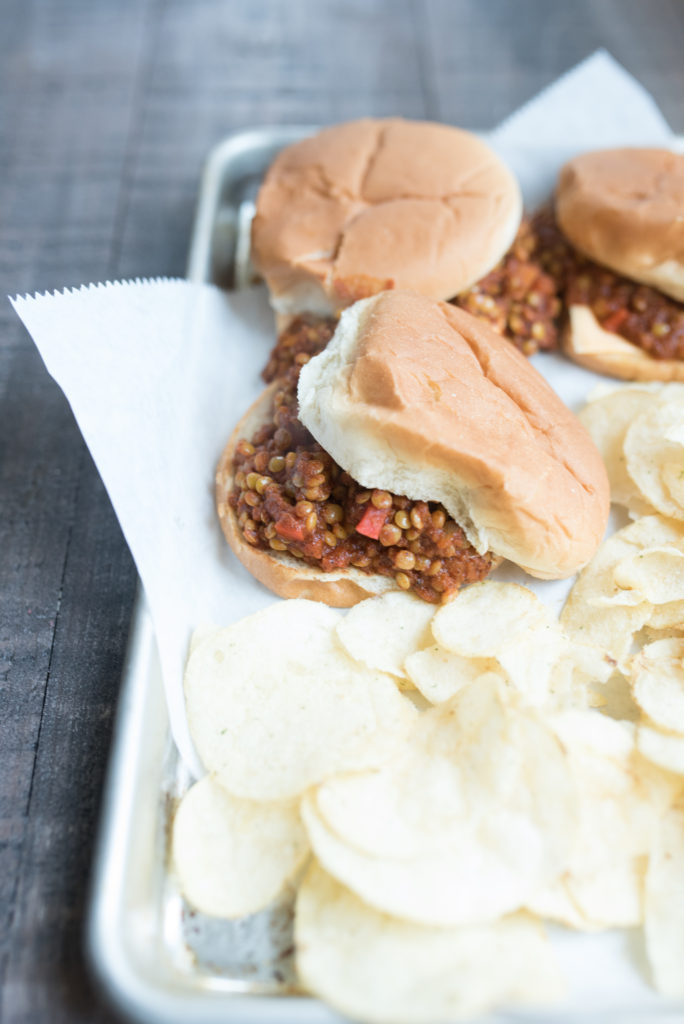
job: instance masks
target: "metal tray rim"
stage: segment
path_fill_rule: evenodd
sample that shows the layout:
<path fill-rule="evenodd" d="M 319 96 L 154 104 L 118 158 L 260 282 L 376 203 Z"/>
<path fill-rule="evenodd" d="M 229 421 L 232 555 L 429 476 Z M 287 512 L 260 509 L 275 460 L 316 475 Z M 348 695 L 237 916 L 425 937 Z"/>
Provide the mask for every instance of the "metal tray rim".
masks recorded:
<path fill-rule="evenodd" d="M 146 702 L 150 701 L 149 680 L 142 677 L 142 668 L 158 658 L 152 622 L 140 585 L 133 611 L 99 819 L 84 932 L 84 950 L 88 964 L 113 1006 L 130 1019 L 146 1024 L 212 1024 L 272 1020 L 282 1024 L 338 1024 L 342 1018 L 318 1000 L 298 995 L 268 995 L 228 990 L 228 986 L 201 992 L 202 1006 L 198 1008 L 200 992 L 167 988 L 148 979 L 126 949 L 117 926 L 123 893 L 126 834 L 118 827 L 128 803 L 134 798 L 135 773 L 131 769 L 140 753 Z M 289 125 L 252 128 L 232 133 L 211 150 L 204 164 L 189 249 L 187 279 L 198 283 L 209 280 L 209 243 L 221 188 L 221 170 L 225 163 L 250 144 L 259 148 L 272 142 L 274 135 L 288 143 L 318 130 L 318 125 Z M 587 1015 L 568 1010 L 538 1013 L 529 1008 L 486 1017 L 486 1024 L 525 1022 L 568 1024 L 603 1024 L 610 1019 L 621 1024 L 680 1020 L 684 1004 L 665 999 L 656 1006 L 633 1011 L 621 1005 Z M 684 135 L 673 138 L 673 148 L 684 153 Z"/>

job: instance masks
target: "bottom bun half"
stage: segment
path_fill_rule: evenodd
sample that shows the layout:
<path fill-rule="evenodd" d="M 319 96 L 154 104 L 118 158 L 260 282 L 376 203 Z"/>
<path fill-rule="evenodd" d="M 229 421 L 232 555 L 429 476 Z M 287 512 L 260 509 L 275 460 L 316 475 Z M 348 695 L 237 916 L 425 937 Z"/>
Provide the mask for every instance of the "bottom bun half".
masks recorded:
<path fill-rule="evenodd" d="M 239 440 L 252 437 L 260 427 L 269 420 L 273 397 L 279 385 L 276 381 L 264 391 L 239 421 L 228 441 L 217 466 L 215 491 L 217 510 L 223 532 L 232 550 L 248 571 L 271 591 L 282 598 L 302 598 L 319 601 L 333 607 L 345 608 L 350 607 L 367 598 L 399 588 L 391 577 L 367 574 L 353 567 L 340 572 L 325 572 L 309 565 L 286 552 L 271 551 L 255 547 L 246 541 L 238 524 L 236 514 L 228 500 L 233 488 L 235 450 Z"/>
<path fill-rule="evenodd" d="M 588 306 L 574 305 L 569 308 L 569 320 L 563 343 L 564 350 L 571 359 L 593 371 L 625 380 L 636 381 L 671 381 L 684 380 L 684 361 L 655 359 L 646 352 L 617 334 L 604 330 Z"/>

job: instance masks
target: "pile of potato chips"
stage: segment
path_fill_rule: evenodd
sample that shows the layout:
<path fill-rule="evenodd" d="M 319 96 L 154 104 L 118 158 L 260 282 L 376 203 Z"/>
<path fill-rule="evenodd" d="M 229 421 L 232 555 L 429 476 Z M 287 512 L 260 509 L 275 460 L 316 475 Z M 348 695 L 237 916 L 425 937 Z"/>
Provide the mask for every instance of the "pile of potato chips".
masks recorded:
<path fill-rule="evenodd" d="M 207 914 L 236 918 L 265 908 L 289 883 L 297 888 L 294 931 L 298 974 L 303 987 L 349 1016 L 371 1022 L 434 1022 L 481 1013 L 503 1004 L 547 1004 L 563 997 L 565 984 L 544 929 L 547 921 L 583 931 L 643 926 L 654 986 L 667 995 L 684 997 L 684 385 L 623 387 L 595 398 L 581 415 L 605 458 L 615 499 L 636 519 L 608 539 L 574 585 L 559 622 L 532 591 L 512 583 L 474 583 L 438 609 L 402 592 L 369 599 L 345 614 L 310 601 L 282 601 L 228 628 L 203 632 L 193 644 L 186 672 L 187 712 L 195 744 L 209 774 L 185 795 L 174 819 L 172 860 L 188 902 Z"/>

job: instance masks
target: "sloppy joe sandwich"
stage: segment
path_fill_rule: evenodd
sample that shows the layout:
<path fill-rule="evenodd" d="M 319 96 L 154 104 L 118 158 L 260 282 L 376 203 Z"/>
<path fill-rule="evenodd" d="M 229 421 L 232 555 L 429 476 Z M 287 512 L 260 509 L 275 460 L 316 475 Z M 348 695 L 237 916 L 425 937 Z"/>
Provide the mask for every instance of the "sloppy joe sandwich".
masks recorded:
<path fill-rule="evenodd" d="M 492 150 L 474 134 L 448 125 L 393 119 L 365 119 L 330 127 L 281 151 L 268 172 L 259 193 L 252 231 L 252 260 L 268 285 L 280 337 L 263 375 L 268 382 L 279 377 L 299 354 L 313 355 L 324 347 L 333 333 L 339 312 L 355 301 L 387 289 L 407 288 L 437 299 L 456 299 L 470 312 L 489 321 L 528 353 L 555 345 L 558 308 L 553 281 L 534 260 L 534 238 L 528 222 L 519 229 L 523 204 L 517 180 Z"/>
<path fill-rule="evenodd" d="M 503 557 L 541 578 L 569 576 L 589 560 L 601 539 L 607 519 L 609 498 L 605 468 L 587 432 L 525 358 L 487 325 L 451 305 L 408 292 L 389 291 L 353 305 L 342 317 L 327 350 L 302 365 L 295 364 L 263 393 L 236 428 L 222 456 L 217 473 L 217 504 L 223 531 L 236 554 L 256 577 L 281 596 L 305 596 L 343 607 L 388 587 L 410 590 L 432 603 L 450 597 L 465 583 L 483 579 Z"/>
<path fill-rule="evenodd" d="M 572 247 L 566 268 L 565 299 L 569 315 L 564 348 L 573 359 L 593 369 L 626 379 L 657 380 L 684 379 L 684 157 L 664 149 L 633 149 L 627 148 L 585 153 L 570 161 L 561 171 L 556 192 L 556 214 L 558 225 Z"/>

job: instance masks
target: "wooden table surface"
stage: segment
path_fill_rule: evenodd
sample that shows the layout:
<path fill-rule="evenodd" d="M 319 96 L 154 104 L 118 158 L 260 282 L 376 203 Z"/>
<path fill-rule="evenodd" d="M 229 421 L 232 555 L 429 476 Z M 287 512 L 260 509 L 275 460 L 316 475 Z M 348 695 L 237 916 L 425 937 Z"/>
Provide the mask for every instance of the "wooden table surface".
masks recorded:
<path fill-rule="evenodd" d="M 398 114 L 487 129 L 595 48 L 603 45 L 651 90 L 674 130 L 684 133 L 684 5 L 676 0 L 572 0 L 563 4 L 540 0 L 168 0 L 3 0 L 0 36 L 0 273 L 3 293 L 35 292 L 109 278 L 182 274 L 201 165 L 208 150 L 226 134 L 249 125 L 328 122 L 360 116 Z M 134 567 L 103 488 L 67 405 L 7 302 L 0 303 L 0 444 L 1 686 L 0 695 L 0 1019 L 6 1022 L 105 1022 L 115 1018 L 88 977 L 82 953 L 82 928 L 94 833 L 136 581 Z"/>

